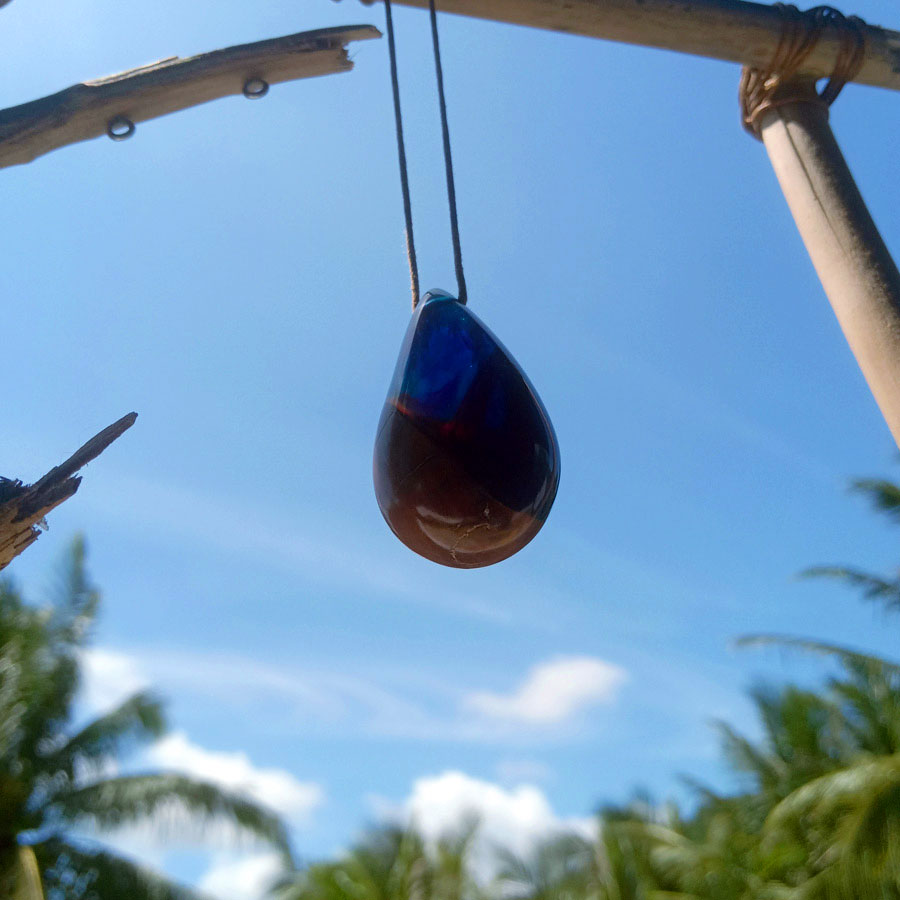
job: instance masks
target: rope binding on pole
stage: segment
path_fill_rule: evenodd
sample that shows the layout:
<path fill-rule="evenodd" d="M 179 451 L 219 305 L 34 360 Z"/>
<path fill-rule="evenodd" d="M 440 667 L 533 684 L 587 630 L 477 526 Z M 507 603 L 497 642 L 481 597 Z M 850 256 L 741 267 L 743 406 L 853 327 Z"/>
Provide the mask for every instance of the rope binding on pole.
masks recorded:
<path fill-rule="evenodd" d="M 826 108 L 833 103 L 846 83 L 857 75 L 865 57 L 865 21 L 857 16 L 847 16 L 831 6 L 819 6 L 803 12 L 792 4 L 778 2 L 773 6 L 782 16 L 782 27 L 778 45 L 771 61 L 765 68 L 743 67 L 739 91 L 743 127 L 752 135 L 761 140 L 761 120 L 766 111 L 788 103 L 802 101 L 819 103 Z M 810 89 L 793 92 L 782 90 L 794 77 L 819 40 L 825 28 L 837 28 L 841 45 L 831 75 L 821 92 Z"/>

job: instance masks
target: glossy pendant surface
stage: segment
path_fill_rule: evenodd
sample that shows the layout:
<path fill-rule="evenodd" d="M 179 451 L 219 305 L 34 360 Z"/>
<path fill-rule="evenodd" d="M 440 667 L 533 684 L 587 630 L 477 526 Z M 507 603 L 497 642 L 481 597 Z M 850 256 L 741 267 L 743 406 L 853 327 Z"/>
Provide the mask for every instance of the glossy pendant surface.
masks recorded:
<path fill-rule="evenodd" d="M 445 292 L 431 291 L 417 304 L 403 344 L 378 427 L 374 456 L 375 493 L 382 514 L 397 537 L 414 552 L 443 565 L 461 568 L 486 566 L 504 560 L 525 546 L 540 531 L 555 498 L 560 476 L 559 448 L 549 417 L 532 385 L 510 354 L 484 324 L 463 305 Z"/>

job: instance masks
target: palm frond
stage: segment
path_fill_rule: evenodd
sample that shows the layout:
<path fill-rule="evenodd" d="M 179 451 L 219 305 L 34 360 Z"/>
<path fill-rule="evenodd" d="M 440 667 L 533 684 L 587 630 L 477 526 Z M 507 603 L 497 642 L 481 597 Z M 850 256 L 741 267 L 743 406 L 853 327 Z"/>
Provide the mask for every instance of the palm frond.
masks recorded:
<path fill-rule="evenodd" d="M 149 692 L 140 692 L 125 700 L 115 709 L 91 722 L 46 755 L 40 761 L 40 768 L 51 773 L 60 770 L 65 771 L 71 778 L 79 765 L 95 767 L 108 760 L 122 755 L 134 746 L 157 739 L 166 732 L 166 724 L 161 701 Z"/>
<path fill-rule="evenodd" d="M 29 759 L 40 757 L 40 746 L 54 743 L 67 725 L 71 715 L 72 702 L 80 683 L 80 668 L 77 652 L 86 639 L 99 602 L 99 593 L 88 578 L 85 565 L 85 547 L 83 539 L 77 537 L 71 545 L 57 579 L 58 583 L 50 609 L 39 610 L 26 606 L 10 587 L 1 598 L 7 606 L 4 617 L 8 619 L 8 626 L 28 645 L 21 664 L 27 672 L 28 710 L 21 725 L 21 755 Z"/>
<path fill-rule="evenodd" d="M 743 636 L 737 639 L 736 646 L 743 648 L 770 647 L 780 647 L 799 650 L 834 658 L 844 664 L 853 663 L 867 665 L 874 664 L 896 674 L 900 674 L 900 663 L 892 661 L 836 644 L 791 636 L 774 634 L 752 634 Z"/>
<path fill-rule="evenodd" d="M 900 522 L 900 486 L 890 481 L 882 479 L 856 479 L 851 484 L 851 490 L 866 495 L 870 500 L 876 510 L 882 512 L 895 521 Z"/>
<path fill-rule="evenodd" d="M 865 860 L 847 859 L 829 866 L 824 870 L 802 884 L 790 896 L 792 900 L 900 900 L 900 883 L 895 876 L 877 872 Z"/>
<path fill-rule="evenodd" d="M 172 773 L 125 776 L 107 779 L 69 791 L 54 798 L 55 809 L 64 820 L 72 822 L 89 822 L 102 831 L 175 813 L 190 815 L 191 821 L 203 825 L 225 823 L 234 825 L 247 834 L 271 845 L 289 862 L 291 858 L 288 836 L 284 825 L 275 813 L 248 797 L 228 791 L 215 784 Z"/>
<path fill-rule="evenodd" d="M 22 687 L 22 657 L 21 648 L 18 641 L 10 640 L 0 648 L 0 760 L 14 749 L 18 737 L 21 724 L 27 709 Z"/>
<path fill-rule="evenodd" d="M 694 776 L 686 774 L 680 774 L 677 779 L 689 790 L 698 797 L 701 803 L 708 804 L 719 802 L 721 799 L 721 794 L 702 780 Z M 716 723 L 713 723 L 715 728 Z"/>
<path fill-rule="evenodd" d="M 733 768 L 739 772 L 754 777 L 759 788 L 770 788 L 780 781 L 785 769 L 781 761 L 755 746 L 751 741 L 741 735 L 727 723 L 719 721 L 713 724 L 719 733 L 724 755 Z"/>
<path fill-rule="evenodd" d="M 698 895 L 685 893 L 676 891 L 660 890 L 650 890 L 647 895 L 648 900 L 703 900 Z"/>
<path fill-rule="evenodd" d="M 824 565 L 807 568 L 798 574 L 800 578 L 827 578 L 841 581 L 853 587 L 860 588 L 865 599 L 881 601 L 887 610 L 900 607 L 900 581 L 886 579 L 863 570 L 845 566 L 834 566 Z"/>
<path fill-rule="evenodd" d="M 188 888 L 174 883 L 163 875 L 120 856 L 100 849 L 56 838 L 37 844 L 34 849 L 40 861 L 49 893 L 58 888 L 60 895 L 94 897 L 104 900 L 206 900 L 202 895 Z"/>
<path fill-rule="evenodd" d="M 793 821 L 817 820 L 835 823 L 843 817 L 850 826 L 848 833 L 845 825 L 844 841 L 845 849 L 858 849 L 860 834 L 873 828 L 872 812 L 879 809 L 888 817 L 900 817 L 900 807 L 881 802 L 887 793 L 893 796 L 900 790 L 900 754 L 892 756 L 867 759 L 845 769 L 822 776 L 800 787 L 774 807 L 766 823 L 767 830 L 778 829 Z"/>
<path fill-rule="evenodd" d="M 86 546 L 83 536 L 79 535 L 72 541 L 63 565 L 56 579 L 56 588 L 52 597 L 52 612 L 49 624 L 52 635 L 60 645 L 72 650 L 82 645 L 88 636 L 95 617 L 100 598 L 99 590 L 91 583 L 86 570 Z"/>

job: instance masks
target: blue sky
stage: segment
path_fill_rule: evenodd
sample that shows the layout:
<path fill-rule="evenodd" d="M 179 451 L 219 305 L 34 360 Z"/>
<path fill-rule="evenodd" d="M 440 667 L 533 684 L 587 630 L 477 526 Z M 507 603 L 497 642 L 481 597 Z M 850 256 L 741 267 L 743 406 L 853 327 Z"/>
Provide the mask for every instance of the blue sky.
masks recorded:
<path fill-rule="evenodd" d="M 150 762 L 188 766 L 287 800 L 301 857 L 330 854 L 386 809 L 413 808 L 442 822 L 469 791 L 533 830 L 587 817 L 601 801 L 624 800 L 638 784 L 666 797 L 684 772 L 724 784 L 709 721 L 718 717 L 754 729 L 744 690 L 758 678 L 809 677 L 806 661 L 732 649 L 735 635 L 762 630 L 809 634 L 894 654 L 896 627 L 836 588 L 791 579 L 806 564 L 846 560 L 881 570 L 895 564 L 896 536 L 844 490 L 851 476 L 895 473 L 896 449 L 829 309 L 762 150 L 738 125 L 736 66 L 655 51 L 442 16 L 442 40 L 470 305 L 520 360 L 550 411 L 561 445 L 563 481 L 544 531 L 516 557 L 488 570 L 446 570 L 409 553 L 382 522 L 371 487 L 371 449 L 378 417 L 410 311 L 385 40 L 354 44 L 355 72 L 274 87 L 262 102 L 231 98 L 141 125 L 128 143 L 84 142 L 4 172 L 4 370 L 7 383 L 3 475 L 34 479 L 119 415 L 137 409 L 138 424 L 86 472 L 80 494 L 51 515 L 49 532 L 10 569 L 36 596 L 74 532 L 87 534 L 92 571 L 106 595 L 92 670 L 95 702 L 147 681 L 166 692 L 176 735 Z M 160 0 L 151 11 L 108 1 L 16 0 L 0 13 L 4 107 L 162 57 L 338 24 L 383 23 L 383 9 L 358 4 Z M 422 286 L 454 288 L 427 17 L 399 7 L 395 14 Z M 833 125 L 888 245 L 900 248 L 897 95 L 850 85 L 832 111 Z M 236 857 L 153 850 L 140 834 L 124 843 L 174 872 L 216 887 L 207 867 L 232 865 Z M 898 24 L 889 0 L 859 0 L 853 11 L 878 24 Z"/>

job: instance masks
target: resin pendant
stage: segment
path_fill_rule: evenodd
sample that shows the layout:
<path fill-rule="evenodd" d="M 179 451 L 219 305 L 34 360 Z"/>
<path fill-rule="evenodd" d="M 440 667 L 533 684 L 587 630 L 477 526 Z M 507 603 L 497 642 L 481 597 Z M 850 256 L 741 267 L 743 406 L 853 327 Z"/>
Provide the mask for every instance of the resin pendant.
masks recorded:
<path fill-rule="evenodd" d="M 501 343 L 469 309 L 444 291 L 431 291 L 418 303 L 405 338 L 378 427 L 374 456 L 375 493 L 382 514 L 397 537 L 409 548 L 428 559 L 451 567 L 472 568 L 494 564 L 516 553 L 536 535 L 545 520 L 556 496 L 560 471 L 559 447 L 549 418 L 531 383 Z"/>

